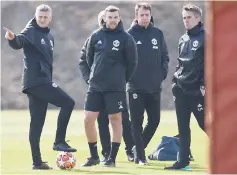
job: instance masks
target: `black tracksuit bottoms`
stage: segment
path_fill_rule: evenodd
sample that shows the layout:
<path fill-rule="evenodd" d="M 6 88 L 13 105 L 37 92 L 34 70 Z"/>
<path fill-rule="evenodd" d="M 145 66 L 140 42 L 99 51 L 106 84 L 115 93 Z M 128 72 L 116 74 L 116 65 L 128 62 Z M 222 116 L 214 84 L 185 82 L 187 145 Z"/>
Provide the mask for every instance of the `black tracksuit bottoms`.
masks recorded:
<path fill-rule="evenodd" d="M 29 139 L 31 148 L 33 163 L 34 165 L 41 164 L 42 160 L 41 161 L 40 144 L 40 139 L 45 120 L 47 110 L 48 102 L 58 107 L 61 107 L 60 114 L 59 112 L 57 123 L 57 129 L 56 133 L 55 144 L 62 143 L 60 142 L 65 142 L 66 132 L 70 117 L 75 104 L 74 100 L 65 92 L 58 86 L 54 83 L 49 83 L 27 89 L 26 91 L 29 101 L 29 107 L 31 120 L 30 122 Z"/>
<path fill-rule="evenodd" d="M 157 128 L 160 122 L 160 92 L 154 93 L 143 93 L 129 92 L 129 101 L 131 120 L 133 137 L 136 146 L 137 156 L 138 159 L 143 160 L 145 159 L 145 149 L 151 140 L 156 131 Z M 144 114 L 144 113 L 146 109 L 148 121 L 143 131 L 143 129 L 142 124 L 143 126 Z"/>
<path fill-rule="evenodd" d="M 174 102 L 175 104 L 178 127 L 180 143 L 180 146 L 179 161 L 185 164 L 189 164 L 190 142 L 191 144 L 190 123 L 191 113 L 193 113 L 200 127 L 203 131 L 205 131 L 204 120 L 204 106 L 205 108 L 204 101 L 204 96 L 200 95 L 195 96 L 184 93 L 177 85 L 174 85 L 172 89 L 173 93 Z"/>

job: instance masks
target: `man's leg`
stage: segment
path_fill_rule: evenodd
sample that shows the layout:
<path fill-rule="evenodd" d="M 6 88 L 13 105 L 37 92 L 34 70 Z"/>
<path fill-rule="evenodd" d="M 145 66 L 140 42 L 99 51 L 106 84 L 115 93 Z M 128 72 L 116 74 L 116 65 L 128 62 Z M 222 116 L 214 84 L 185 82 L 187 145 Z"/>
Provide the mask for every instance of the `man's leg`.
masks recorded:
<path fill-rule="evenodd" d="M 71 152 L 75 152 L 78 151 L 74 148 L 71 148 L 65 141 L 66 134 L 67 128 L 71 115 L 73 109 L 75 104 L 74 100 L 65 92 L 58 86 L 54 83 L 53 84 L 49 83 L 39 86 L 38 86 L 28 90 L 31 94 L 43 100 L 56 106 L 61 108 L 60 112 L 58 116 L 57 127 L 56 136 L 54 144 L 53 149 L 59 151 Z"/>
<path fill-rule="evenodd" d="M 85 131 L 87 138 L 90 151 L 90 158 L 83 164 L 80 166 L 85 166 L 85 167 L 89 166 L 93 166 L 99 164 L 100 162 L 98 154 L 97 145 L 97 132 L 95 122 L 101 110 L 104 109 L 103 102 L 103 97 L 101 92 L 91 91 L 93 92 L 87 92 L 85 106 L 85 117 L 84 121 Z"/>
<path fill-rule="evenodd" d="M 125 92 L 106 92 L 104 93 L 104 97 L 106 108 L 107 112 L 108 111 L 110 123 L 111 123 L 113 133 L 112 138 L 112 143 L 111 150 L 109 158 L 105 163 L 104 165 L 107 166 L 113 167 L 115 166 L 116 158 L 121 142 L 123 130 L 122 132 L 122 114 L 121 112 L 126 108 L 127 108 L 125 101 L 126 97 Z"/>
<path fill-rule="evenodd" d="M 146 148 L 156 131 L 157 128 L 160 122 L 160 91 L 159 93 L 149 94 L 146 95 L 145 106 L 148 118 L 148 121 L 146 126 L 145 127 L 143 132 L 144 148 Z"/>
<path fill-rule="evenodd" d="M 205 132 L 205 122 L 204 115 L 205 117 L 204 113 L 205 107 L 204 100 L 204 96 L 200 96 L 202 95 L 195 97 L 193 97 L 191 105 L 192 111 L 201 129 Z"/>
<path fill-rule="evenodd" d="M 107 160 L 110 153 L 111 147 L 111 140 L 109 126 L 109 121 L 108 114 L 105 109 L 101 111 L 100 111 L 98 119 L 97 118 L 99 132 L 100 140 L 102 148 L 102 155 L 104 156 L 103 161 L 101 158 L 101 162 L 105 162 Z"/>
<path fill-rule="evenodd" d="M 179 161 L 176 162 L 172 165 L 174 166 L 167 167 L 164 169 L 182 169 L 186 170 L 190 169 L 189 164 L 189 154 L 191 138 L 190 133 L 190 119 L 191 115 L 190 102 L 191 102 L 189 96 L 186 95 L 175 85 L 172 90 L 173 90 L 174 100 L 176 111 L 176 112 L 178 127 L 179 134 L 180 144 Z"/>
<path fill-rule="evenodd" d="M 119 148 L 121 143 L 122 135 L 122 115 L 120 111 L 119 113 L 111 114 L 109 114 L 109 118 L 112 128 L 113 133 L 112 137 L 112 141 L 111 150 L 108 160 L 105 162 L 105 166 L 115 166 L 116 159 Z"/>
<path fill-rule="evenodd" d="M 144 117 L 144 113 L 145 109 L 144 98 L 143 94 L 131 93 L 130 91 L 129 96 L 129 101 L 131 120 L 132 132 L 135 145 L 136 146 L 134 150 L 134 159 L 135 163 L 139 163 L 139 159 L 145 157 L 144 146 L 142 134 L 143 130 L 143 126 L 142 128 Z"/>
<path fill-rule="evenodd" d="M 40 147 L 40 139 L 41 135 L 45 120 L 48 103 L 30 94 L 28 94 L 29 103 L 29 107 L 31 119 L 30 123 L 29 138 L 33 162 L 33 169 L 51 169 L 50 167 L 43 163 L 41 156 Z"/>
<path fill-rule="evenodd" d="M 132 138 L 131 122 L 129 118 L 129 115 L 127 107 L 122 113 L 122 119 L 123 135 L 123 139 L 125 143 L 125 148 L 128 159 L 128 161 L 134 161 L 134 156 L 132 150 L 132 149 L 134 145 L 133 136 Z"/>

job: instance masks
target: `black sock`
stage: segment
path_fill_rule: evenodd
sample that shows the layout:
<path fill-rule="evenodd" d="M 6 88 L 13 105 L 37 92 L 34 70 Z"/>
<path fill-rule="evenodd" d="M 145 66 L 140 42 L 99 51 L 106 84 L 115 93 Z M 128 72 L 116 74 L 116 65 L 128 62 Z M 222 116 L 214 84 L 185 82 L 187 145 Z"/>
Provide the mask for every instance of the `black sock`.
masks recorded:
<path fill-rule="evenodd" d="M 120 143 L 114 142 L 112 142 L 112 146 L 110 154 L 110 159 L 115 163 L 116 158 L 120 145 Z"/>
<path fill-rule="evenodd" d="M 90 142 L 92 143 L 87 143 L 89 144 L 90 152 L 92 158 L 97 159 L 99 158 L 97 148 L 97 142 Z"/>

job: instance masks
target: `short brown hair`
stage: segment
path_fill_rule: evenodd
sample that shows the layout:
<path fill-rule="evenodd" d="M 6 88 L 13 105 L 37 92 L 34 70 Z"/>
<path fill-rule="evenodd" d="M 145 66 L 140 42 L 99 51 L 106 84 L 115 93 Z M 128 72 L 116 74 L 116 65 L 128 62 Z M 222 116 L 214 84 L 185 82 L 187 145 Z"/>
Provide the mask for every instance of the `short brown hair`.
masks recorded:
<path fill-rule="evenodd" d="M 201 17 L 202 16 L 202 12 L 201 8 L 193 4 L 188 4 L 184 6 L 183 6 L 182 10 L 187 11 L 193 12 L 196 17 L 197 15 Z"/>
<path fill-rule="evenodd" d="M 116 12 L 116 11 L 120 12 L 120 9 L 117 7 L 112 5 L 108 5 L 110 6 L 106 7 L 104 11 L 107 12 Z"/>
<path fill-rule="evenodd" d="M 136 4 L 135 9 L 135 14 L 137 14 L 139 9 L 142 8 L 150 11 L 151 13 L 151 5 L 145 2 L 140 3 Z"/>

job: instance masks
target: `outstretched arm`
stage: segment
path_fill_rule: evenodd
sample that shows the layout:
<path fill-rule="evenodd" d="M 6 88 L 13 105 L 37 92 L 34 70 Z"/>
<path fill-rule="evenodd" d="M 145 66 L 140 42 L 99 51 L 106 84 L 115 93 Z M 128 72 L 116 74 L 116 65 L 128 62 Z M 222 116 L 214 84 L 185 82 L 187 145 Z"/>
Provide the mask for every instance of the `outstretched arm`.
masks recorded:
<path fill-rule="evenodd" d="M 25 44 L 29 43 L 28 42 L 25 38 L 24 36 L 23 38 L 23 34 L 15 35 L 12 31 L 5 27 L 3 29 L 6 31 L 5 38 L 8 39 L 9 44 L 12 48 L 16 50 L 21 49 L 24 45 Z"/>

